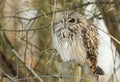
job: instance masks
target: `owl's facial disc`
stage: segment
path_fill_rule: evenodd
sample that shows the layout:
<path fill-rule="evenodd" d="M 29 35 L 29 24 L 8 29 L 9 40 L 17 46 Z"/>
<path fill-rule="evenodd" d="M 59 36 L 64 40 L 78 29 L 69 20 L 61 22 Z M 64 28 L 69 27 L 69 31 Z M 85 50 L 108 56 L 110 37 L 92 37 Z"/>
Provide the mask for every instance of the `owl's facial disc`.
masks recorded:
<path fill-rule="evenodd" d="M 72 11 L 66 11 L 68 12 L 64 12 L 62 17 L 64 18 L 60 19 L 60 23 L 62 24 L 64 28 L 69 28 L 69 27 L 78 23 L 79 23 L 79 20 L 78 17 L 74 14 L 78 14 Z"/>

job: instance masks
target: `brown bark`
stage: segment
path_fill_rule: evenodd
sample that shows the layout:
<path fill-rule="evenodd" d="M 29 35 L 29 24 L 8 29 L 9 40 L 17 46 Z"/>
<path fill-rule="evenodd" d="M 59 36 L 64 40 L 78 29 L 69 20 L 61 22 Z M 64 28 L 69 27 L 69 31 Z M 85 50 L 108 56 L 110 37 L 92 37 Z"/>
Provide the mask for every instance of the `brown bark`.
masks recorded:
<path fill-rule="evenodd" d="M 119 6 L 120 2 L 119 0 L 96 0 L 98 8 L 99 8 L 101 13 L 103 17 L 108 30 L 110 34 L 120 41 L 120 4 Z M 120 44 L 119 44 L 115 41 L 112 39 L 115 45 L 116 49 L 119 53 L 120 55 Z"/>

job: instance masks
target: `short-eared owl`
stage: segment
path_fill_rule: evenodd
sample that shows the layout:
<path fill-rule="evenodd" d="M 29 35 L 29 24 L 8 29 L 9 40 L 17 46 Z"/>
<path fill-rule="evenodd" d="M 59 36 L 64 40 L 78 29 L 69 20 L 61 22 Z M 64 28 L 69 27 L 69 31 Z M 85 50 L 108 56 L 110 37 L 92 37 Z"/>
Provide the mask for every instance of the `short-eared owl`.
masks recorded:
<path fill-rule="evenodd" d="M 80 64 L 80 66 L 82 66 L 86 63 L 88 63 L 88 65 L 92 71 L 94 75 L 103 75 L 104 73 L 102 69 L 98 66 L 96 66 L 97 62 L 97 57 L 98 51 L 97 51 L 99 43 L 98 32 L 96 26 L 92 23 L 88 21 L 85 17 L 77 12 L 71 11 L 68 11 L 64 12 L 60 19 L 58 23 L 55 27 L 53 34 L 53 39 L 55 47 L 58 52 L 63 60 L 64 61 L 75 61 L 75 62 Z"/>

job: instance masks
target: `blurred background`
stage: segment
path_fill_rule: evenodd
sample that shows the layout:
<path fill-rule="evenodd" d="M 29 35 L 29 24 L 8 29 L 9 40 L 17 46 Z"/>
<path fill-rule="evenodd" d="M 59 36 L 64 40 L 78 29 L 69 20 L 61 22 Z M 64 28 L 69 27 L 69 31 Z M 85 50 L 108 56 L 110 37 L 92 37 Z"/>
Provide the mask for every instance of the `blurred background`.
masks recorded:
<path fill-rule="evenodd" d="M 72 11 L 76 11 L 82 14 L 89 20 L 93 22 L 98 28 L 99 33 L 100 43 L 98 51 L 99 52 L 98 57 L 98 65 L 104 70 L 105 74 L 105 75 L 99 77 L 99 82 L 120 82 L 120 0 L 0 0 L 0 82 L 80 82 L 81 79 L 84 82 L 95 82 L 95 80 L 93 76 L 86 72 L 82 76 L 81 73 L 81 68 L 77 65 L 71 62 L 63 62 L 55 50 L 52 41 L 52 33 L 54 25 L 58 22 L 59 17 L 60 17 L 62 12 L 70 10 Z M 89 69 L 87 69 L 82 70 L 85 71 Z"/>

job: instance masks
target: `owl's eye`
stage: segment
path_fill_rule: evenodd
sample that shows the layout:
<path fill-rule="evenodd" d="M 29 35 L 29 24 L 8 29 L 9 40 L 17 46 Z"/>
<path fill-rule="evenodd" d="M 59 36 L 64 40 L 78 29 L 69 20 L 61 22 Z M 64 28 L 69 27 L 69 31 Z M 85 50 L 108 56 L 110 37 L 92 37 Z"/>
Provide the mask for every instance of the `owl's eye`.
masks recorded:
<path fill-rule="evenodd" d="M 67 22 L 72 23 L 77 23 L 77 19 L 73 18 L 72 18 Z"/>

